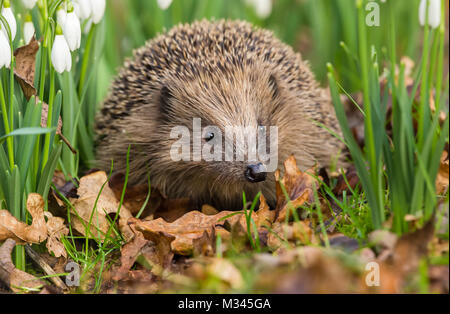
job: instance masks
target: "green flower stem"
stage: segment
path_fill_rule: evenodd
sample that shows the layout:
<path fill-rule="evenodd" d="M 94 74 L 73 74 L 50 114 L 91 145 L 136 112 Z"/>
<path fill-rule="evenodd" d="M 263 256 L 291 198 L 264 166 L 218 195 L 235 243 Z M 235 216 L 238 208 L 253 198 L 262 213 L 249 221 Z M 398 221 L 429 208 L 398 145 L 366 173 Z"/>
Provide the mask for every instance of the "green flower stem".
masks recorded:
<path fill-rule="evenodd" d="M 80 98 L 82 94 L 85 81 L 86 80 L 87 70 L 89 63 L 90 52 L 92 47 L 93 36 L 95 31 L 95 28 L 96 24 L 92 24 L 91 28 L 89 32 L 83 57 L 83 60 L 81 69 L 80 80 L 78 90 L 78 95 Z"/>
<path fill-rule="evenodd" d="M 359 49 L 362 77 L 364 102 L 365 120 L 365 128 L 366 136 L 365 136 L 367 143 L 366 148 L 370 169 L 370 174 L 373 188 L 376 195 L 376 204 L 371 205 L 377 207 L 372 209 L 374 227 L 377 229 L 381 228 L 382 223 L 384 220 L 384 211 L 382 197 L 382 189 L 380 179 L 380 174 L 378 171 L 378 165 L 375 144 L 373 127 L 372 110 L 369 85 L 369 73 L 368 58 L 367 37 L 365 21 L 365 12 L 363 4 L 363 0 L 357 0 L 356 4 L 358 9 Z"/>
<path fill-rule="evenodd" d="M 53 113 L 53 108 L 55 89 L 55 71 L 53 67 L 50 67 L 50 92 L 48 105 L 47 120 L 47 127 L 50 128 L 52 127 Z M 42 168 L 43 170 L 48 160 L 52 143 L 50 143 L 51 137 L 51 133 L 47 133 L 45 136 L 44 150 L 43 157 Z"/>
<path fill-rule="evenodd" d="M 428 92 L 428 88 L 427 84 L 428 80 L 428 72 L 427 70 L 429 58 L 429 33 L 428 16 L 429 4 L 427 0 L 425 19 L 423 49 L 422 77 L 421 78 L 420 103 L 418 109 L 418 127 L 417 134 L 419 151 L 421 151 L 423 144 L 424 138 L 425 110 L 424 106 L 428 104 L 427 98 Z"/>
<path fill-rule="evenodd" d="M 445 41 L 445 1 L 441 0 L 441 24 L 439 28 L 439 52 L 437 69 L 436 86 L 436 91 L 435 89 L 436 97 L 435 105 L 436 107 L 436 112 L 439 112 L 440 108 L 441 94 L 442 90 L 443 70 L 444 69 L 443 64 L 444 57 Z"/>
<path fill-rule="evenodd" d="M 5 132 L 5 134 L 9 134 L 11 131 L 9 125 L 9 121 L 7 115 L 7 110 L 5 97 L 3 89 L 3 85 L 0 81 L 0 98 L 2 114 Z M 7 141 L 8 153 L 9 161 L 11 169 L 12 171 L 14 164 L 14 153 L 13 146 L 12 137 L 9 137 L 5 140 Z"/>

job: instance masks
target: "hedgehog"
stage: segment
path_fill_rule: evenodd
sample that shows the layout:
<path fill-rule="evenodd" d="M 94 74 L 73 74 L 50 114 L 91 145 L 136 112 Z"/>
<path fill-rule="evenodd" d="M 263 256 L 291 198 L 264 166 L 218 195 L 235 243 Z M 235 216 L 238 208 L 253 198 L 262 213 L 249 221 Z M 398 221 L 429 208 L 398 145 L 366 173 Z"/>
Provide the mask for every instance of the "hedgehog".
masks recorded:
<path fill-rule="evenodd" d="M 246 159 L 228 161 L 224 159 L 204 160 L 174 160 L 170 150 L 179 139 L 170 136 L 174 128 L 181 126 L 193 133 L 193 119 L 201 119 L 202 126 L 211 125 L 222 131 L 232 126 L 259 128 L 263 126 L 276 126 L 278 135 L 277 166 L 281 169 L 284 161 L 291 155 L 295 156 L 300 169 L 304 170 L 316 165 L 326 167 L 339 160 L 343 144 L 337 139 L 341 133 L 329 95 L 316 81 L 307 62 L 289 46 L 278 40 L 271 31 L 258 28 L 247 22 L 226 20 L 214 21 L 203 20 L 188 24 L 181 24 L 149 41 L 133 53 L 133 57 L 127 60 L 115 80 L 96 120 L 98 166 L 107 170 L 113 160 L 114 171 L 121 172 L 129 171 L 130 184 L 145 183 L 149 177 L 151 185 L 168 198 L 189 198 L 196 207 L 207 203 L 221 210 L 242 210 L 244 193 L 247 200 L 251 200 L 261 191 L 270 205 L 276 203 L 274 170 L 268 171 L 264 161 Z M 209 132 L 200 136 L 201 145 L 207 144 L 216 134 Z M 232 145 L 232 149 L 241 149 Z M 191 148 L 196 145 L 191 141 Z"/>

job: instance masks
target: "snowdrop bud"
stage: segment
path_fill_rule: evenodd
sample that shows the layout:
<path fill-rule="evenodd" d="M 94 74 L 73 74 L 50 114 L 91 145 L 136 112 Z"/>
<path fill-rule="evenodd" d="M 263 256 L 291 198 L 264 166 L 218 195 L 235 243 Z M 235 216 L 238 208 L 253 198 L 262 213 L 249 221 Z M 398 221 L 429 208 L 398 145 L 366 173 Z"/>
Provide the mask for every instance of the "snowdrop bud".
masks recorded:
<path fill-rule="evenodd" d="M 11 58 L 11 50 L 8 38 L 7 38 L 3 32 L 4 31 L 0 31 L 0 70 L 4 67 L 10 68 Z"/>
<path fill-rule="evenodd" d="M 105 12 L 106 2 L 105 0 L 91 0 L 92 14 L 92 20 L 94 24 L 98 24 L 101 21 L 103 17 Z"/>
<path fill-rule="evenodd" d="M 92 7 L 90 1 L 91 0 L 74 0 L 73 3 L 74 9 L 75 7 L 75 12 L 80 19 L 83 20 L 88 19 L 91 15 L 92 11 Z"/>
<path fill-rule="evenodd" d="M 24 38 L 25 44 L 28 44 L 34 35 L 35 34 L 35 30 L 33 22 L 30 14 L 27 14 L 25 18 L 25 21 L 23 30 L 24 34 Z"/>
<path fill-rule="evenodd" d="M 428 4 L 428 25 L 432 27 L 432 28 L 436 28 L 440 25 L 441 11 L 441 0 L 421 0 L 419 7 L 419 21 L 422 26 L 426 25 L 425 24 L 427 7 L 427 2 Z"/>
<path fill-rule="evenodd" d="M 32 9 L 35 5 L 37 1 L 38 0 L 22 0 L 23 6 L 27 9 Z"/>
<path fill-rule="evenodd" d="M 255 10 L 256 14 L 258 17 L 263 19 L 268 17 L 271 13 L 272 9 L 272 0 L 254 0 L 253 3 L 254 7 L 255 5 Z"/>
<path fill-rule="evenodd" d="M 77 16 L 73 10 L 73 7 L 70 7 L 67 14 L 65 23 L 62 26 L 64 36 L 69 47 L 71 51 L 74 51 L 80 47 L 81 39 L 81 27 L 80 22 Z"/>
<path fill-rule="evenodd" d="M 57 17 L 57 23 L 60 25 L 64 26 L 65 23 L 67 18 L 67 12 L 61 7 L 60 6 L 56 13 Z"/>
<path fill-rule="evenodd" d="M 2 9 L 1 14 L 3 15 L 7 22 L 11 31 L 11 35 L 13 41 L 14 40 L 16 33 L 17 27 L 15 18 L 11 8 L 9 0 L 5 0 L 4 2 L 4 6 Z M 8 37 L 6 27 L 2 26 L 2 30 L 8 39 Z"/>
<path fill-rule="evenodd" d="M 70 51 L 67 43 L 65 38 L 62 33 L 60 26 L 58 24 L 56 34 L 51 53 L 51 58 L 53 66 L 57 72 L 61 74 L 65 71 L 71 71 L 72 61 Z"/>
<path fill-rule="evenodd" d="M 157 3 L 159 7 L 163 10 L 164 10 L 168 9 L 172 2 L 172 0 L 157 0 Z"/>

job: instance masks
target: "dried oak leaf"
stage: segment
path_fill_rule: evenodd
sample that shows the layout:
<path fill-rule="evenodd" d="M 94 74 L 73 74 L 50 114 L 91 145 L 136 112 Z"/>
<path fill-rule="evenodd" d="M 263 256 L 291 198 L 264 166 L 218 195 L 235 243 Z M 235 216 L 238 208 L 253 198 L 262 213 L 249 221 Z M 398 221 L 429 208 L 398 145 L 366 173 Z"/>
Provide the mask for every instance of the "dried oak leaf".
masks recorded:
<path fill-rule="evenodd" d="M 149 191 L 147 184 L 133 185 L 128 184 L 125 191 L 124 200 L 124 205 L 128 208 L 132 215 L 136 215 L 141 209 L 148 195 Z M 164 199 L 158 189 L 151 188 L 150 195 L 148 202 L 141 215 L 142 218 L 146 217 L 153 214 L 160 206 Z M 120 199 L 122 194 L 125 179 L 125 175 L 122 173 L 116 173 L 110 178 L 109 183 L 110 188 L 112 189 L 117 199 Z"/>
<path fill-rule="evenodd" d="M 141 251 L 150 241 L 144 238 L 141 232 L 135 232 L 135 235 L 133 239 L 124 245 L 121 249 L 121 255 L 120 260 L 121 266 L 114 271 L 113 280 L 118 281 L 123 279 L 129 276 L 129 272 L 131 268 L 135 262 L 137 258 L 141 253 Z M 131 227 L 132 231 L 133 229 L 135 228 Z"/>
<path fill-rule="evenodd" d="M 15 76 L 23 90 L 25 97 L 28 99 L 37 94 L 36 90 L 34 86 L 35 69 L 35 65 L 36 55 L 39 49 L 39 44 L 34 35 L 29 44 L 16 49 L 14 53 L 16 64 L 14 71 Z"/>
<path fill-rule="evenodd" d="M 308 222 L 304 221 L 300 221 L 289 224 L 282 222 L 275 222 L 272 226 L 272 230 L 268 235 L 267 246 L 273 251 L 277 250 L 278 248 L 282 247 L 283 243 L 294 242 L 294 244 L 303 244 L 301 245 L 317 244 L 320 242 L 318 237 L 315 234 L 313 229 L 309 227 Z"/>
<path fill-rule="evenodd" d="M 277 201 L 276 210 L 277 216 L 276 221 L 285 221 L 286 217 L 291 210 L 297 208 L 305 203 L 312 203 L 314 199 L 314 190 L 318 188 L 319 185 L 317 179 L 313 176 L 316 172 L 316 166 L 304 172 L 299 170 L 294 156 L 292 154 L 284 163 L 284 176 L 280 180 L 280 172 L 278 169 L 275 173 L 276 183 L 276 191 Z M 287 202 L 282 187 L 283 185 L 289 198 L 290 202 Z"/>
<path fill-rule="evenodd" d="M 0 248 L 0 280 L 4 282 L 13 292 L 21 292 L 29 290 L 34 290 L 39 289 L 43 287 L 45 283 L 37 278 L 27 273 L 16 268 L 15 267 L 12 261 L 11 256 L 12 251 L 16 244 L 16 242 L 12 239 L 7 239 Z"/>
<path fill-rule="evenodd" d="M 69 198 L 72 205 L 70 212 L 71 216 L 71 223 L 75 230 L 85 236 L 92 238 L 99 238 L 103 240 L 110 227 L 110 222 L 106 215 L 115 215 L 119 208 L 119 202 L 110 188 L 107 183 L 107 176 L 105 172 L 101 171 L 96 171 L 81 178 L 79 186 L 77 190 L 78 198 Z M 119 218 L 118 221 L 119 229 L 125 239 L 131 239 L 133 236 L 133 232 L 127 224 L 128 219 L 133 216 L 123 204 L 120 208 Z M 114 233 L 110 231 L 110 236 L 114 236 Z"/>
<path fill-rule="evenodd" d="M 14 51 L 15 61 L 15 65 L 14 74 L 16 79 L 21 87 L 24 94 L 27 100 L 28 100 L 35 95 L 35 102 L 38 103 L 39 99 L 37 96 L 37 92 L 34 86 L 36 55 L 39 49 L 39 42 L 33 37 L 28 44 L 20 47 Z M 48 108 L 48 104 L 42 102 L 41 127 L 47 127 Z M 56 132 L 74 153 L 76 152 L 61 132 L 62 128 L 62 120 L 60 116 L 59 118 Z"/>
<path fill-rule="evenodd" d="M 228 284 L 231 288 L 236 289 L 241 289 L 244 285 L 244 281 L 241 273 L 232 262 L 226 259 L 220 258 L 212 258 L 211 262 L 206 266 L 206 271 L 207 275 L 215 277 Z"/>
<path fill-rule="evenodd" d="M 365 287 L 369 292 L 384 293 L 400 293 L 409 275 L 416 271 L 422 258 L 428 254 L 428 247 L 434 235 L 434 216 L 424 227 L 415 231 L 402 236 L 392 245 L 392 240 L 388 240 L 385 246 L 394 247 L 390 250 L 388 249 L 377 257 L 376 261 L 380 266 L 380 286 L 367 288 L 363 283 L 362 287 Z"/>
<path fill-rule="evenodd" d="M 40 243 L 47 239 L 47 225 L 44 218 L 44 200 L 39 194 L 33 193 L 28 196 L 26 207 L 32 218 L 32 224 L 29 225 L 18 220 L 7 210 L 0 210 L 0 241 L 10 238 L 15 240 L 18 244 L 31 243 Z"/>
<path fill-rule="evenodd" d="M 61 242 L 61 236 L 67 236 L 70 230 L 65 226 L 63 218 L 55 217 L 48 211 L 43 214 L 47 217 L 47 224 L 46 222 L 48 235 L 46 246 L 49 252 L 53 253 L 57 257 L 62 257 L 67 258 L 67 253 L 64 246 Z"/>
<path fill-rule="evenodd" d="M 170 246 L 173 253 L 181 255 L 191 255 L 194 250 L 194 240 L 197 240 L 205 236 L 205 231 L 211 238 L 217 224 L 223 226 L 225 222 L 219 220 L 234 212 L 224 211 L 214 215 L 206 215 L 198 211 L 191 211 L 184 215 L 180 218 L 173 222 L 167 222 L 161 218 L 149 221 L 143 221 L 131 218 L 130 223 L 136 223 L 136 230 L 142 232 L 145 238 L 153 241 L 157 243 L 160 239 L 161 236 L 174 238 Z M 227 219 L 232 225 L 244 215 L 238 214 Z"/>

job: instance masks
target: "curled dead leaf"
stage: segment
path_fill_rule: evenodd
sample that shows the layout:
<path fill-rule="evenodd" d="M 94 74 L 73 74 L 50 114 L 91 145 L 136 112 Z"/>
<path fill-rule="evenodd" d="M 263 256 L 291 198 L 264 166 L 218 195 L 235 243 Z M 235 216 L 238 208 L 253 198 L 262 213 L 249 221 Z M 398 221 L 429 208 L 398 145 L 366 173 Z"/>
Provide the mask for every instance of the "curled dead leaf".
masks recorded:
<path fill-rule="evenodd" d="M 12 239 L 7 239 L 0 248 L 0 280 L 4 282 L 13 292 L 24 292 L 32 290 L 33 291 L 42 288 L 45 283 L 37 278 L 25 272 L 20 270 L 15 267 L 12 261 L 11 255 L 12 251 L 16 244 L 16 242 Z"/>
<path fill-rule="evenodd" d="M 120 202 L 116 198 L 113 192 L 107 184 L 107 176 L 105 172 L 101 171 L 97 171 L 89 174 L 81 178 L 79 186 L 77 190 L 78 198 L 70 198 L 72 205 L 70 212 L 71 216 L 71 223 L 75 230 L 85 236 L 92 238 L 98 238 L 103 240 L 110 227 L 110 222 L 106 215 L 115 215 L 118 211 Z M 125 239 L 132 239 L 133 233 L 127 223 L 128 219 L 133 216 L 123 204 L 120 208 L 119 219 L 118 218 L 119 229 Z M 114 233 L 110 231 L 110 235 L 114 238 Z"/>
<path fill-rule="evenodd" d="M 284 163 L 284 169 L 285 169 L 283 178 L 280 178 L 280 172 L 278 169 L 275 174 L 276 182 L 276 189 L 277 201 L 276 210 L 277 216 L 276 221 L 284 221 L 289 218 L 291 210 L 295 209 L 306 203 L 312 203 L 314 200 L 314 192 L 319 186 L 317 179 L 313 176 L 316 174 L 316 166 L 304 172 L 300 171 L 294 156 L 292 154 Z M 289 198 L 290 202 L 286 199 L 282 186 L 284 187 Z"/>
<path fill-rule="evenodd" d="M 217 223 L 222 225 L 225 223 L 218 220 L 232 213 L 224 211 L 212 216 L 196 211 L 191 211 L 175 221 L 171 223 L 166 221 L 161 218 L 149 221 L 143 221 L 135 219 L 131 219 L 130 222 L 135 223 L 137 230 L 143 233 L 145 238 L 149 239 L 156 242 L 161 235 L 167 235 L 167 237 L 174 237 L 174 239 L 171 243 L 171 248 L 174 253 L 182 255 L 190 255 L 193 253 L 194 245 L 194 240 L 203 237 L 205 232 L 208 233 L 212 233 Z"/>
<path fill-rule="evenodd" d="M 68 235 L 69 229 L 65 226 L 63 218 L 55 217 L 48 211 L 43 214 L 47 217 L 47 226 L 48 236 L 46 246 L 49 252 L 53 253 L 57 257 L 62 257 L 67 258 L 67 253 L 64 246 L 61 242 L 61 237 Z"/>
<path fill-rule="evenodd" d="M 26 207 L 32 218 L 32 224 L 28 225 L 18 220 L 7 210 L 0 210 L 0 241 L 10 238 L 15 240 L 18 244 L 31 243 L 40 243 L 47 239 L 47 226 L 44 217 L 44 200 L 39 194 L 33 193 L 28 196 Z"/>

